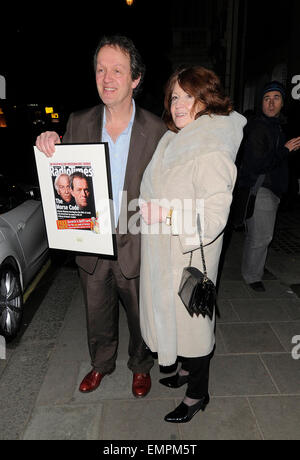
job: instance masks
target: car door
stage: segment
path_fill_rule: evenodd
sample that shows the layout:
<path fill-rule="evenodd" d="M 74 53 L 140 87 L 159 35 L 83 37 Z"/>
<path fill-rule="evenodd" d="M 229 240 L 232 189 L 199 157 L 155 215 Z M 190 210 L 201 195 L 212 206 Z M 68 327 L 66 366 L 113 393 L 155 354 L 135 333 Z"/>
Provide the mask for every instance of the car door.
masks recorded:
<path fill-rule="evenodd" d="M 48 247 L 43 213 L 41 204 L 39 201 L 31 200 L 27 200 L 5 215 L 5 217 L 10 225 L 13 227 L 16 232 L 22 248 L 27 265 L 31 266 L 35 264 L 35 261 L 39 259 L 41 254 L 46 251 Z"/>

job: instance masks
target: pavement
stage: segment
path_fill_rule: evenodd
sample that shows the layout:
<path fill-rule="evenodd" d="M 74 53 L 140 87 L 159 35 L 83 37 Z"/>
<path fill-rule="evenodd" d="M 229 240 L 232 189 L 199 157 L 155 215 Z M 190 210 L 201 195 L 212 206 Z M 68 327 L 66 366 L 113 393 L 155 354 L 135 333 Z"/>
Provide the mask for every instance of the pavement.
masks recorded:
<path fill-rule="evenodd" d="M 216 330 L 216 352 L 211 364 L 210 381 L 210 402 L 205 411 L 197 414 L 190 423 L 179 425 L 163 422 L 164 415 L 173 409 L 182 399 L 184 389 L 170 390 L 157 383 L 162 374 L 156 362 L 151 372 L 153 389 L 145 399 L 135 399 L 131 392 L 132 375 L 127 366 L 128 331 L 124 311 L 120 308 L 120 345 L 115 373 L 105 377 L 97 390 L 85 395 L 78 391 L 79 382 L 91 368 L 86 338 L 86 324 L 83 300 L 76 269 L 72 263 L 65 263 L 56 270 L 51 285 L 42 286 L 43 298 L 28 327 L 20 339 L 7 345 L 6 360 L 0 360 L 0 440 L 94 440 L 111 441 L 111 446 L 118 442 L 156 441 L 161 442 L 216 440 L 300 440 L 300 271 L 300 205 L 296 210 L 280 212 L 274 240 L 269 252 L 265 277 L 266 293 L 256 293 L 244 284 L 240 274 L 241 251 L 244 237 L 242 232 L 234 232 L 225 256 L 219 287 L 218 307 L 220 312 Z"/>

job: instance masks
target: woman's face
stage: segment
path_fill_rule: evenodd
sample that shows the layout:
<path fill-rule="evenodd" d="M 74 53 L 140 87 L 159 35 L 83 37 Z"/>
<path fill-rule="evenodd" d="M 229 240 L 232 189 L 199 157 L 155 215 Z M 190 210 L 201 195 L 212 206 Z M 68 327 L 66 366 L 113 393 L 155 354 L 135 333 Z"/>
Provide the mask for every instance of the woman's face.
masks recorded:
<path fill-rule="evenodd" d="M 173 89 L 171 97 L 171 106 L 170 108 L 172 117 L 175 125 L 178 129 L 182 129 L 194 120 L 197 113 L 205 109 L 205 105 L 201 102 L 197 102 L 196 107 L 193 109 L 195 98 L 184 91 L 176 81 Z"/>

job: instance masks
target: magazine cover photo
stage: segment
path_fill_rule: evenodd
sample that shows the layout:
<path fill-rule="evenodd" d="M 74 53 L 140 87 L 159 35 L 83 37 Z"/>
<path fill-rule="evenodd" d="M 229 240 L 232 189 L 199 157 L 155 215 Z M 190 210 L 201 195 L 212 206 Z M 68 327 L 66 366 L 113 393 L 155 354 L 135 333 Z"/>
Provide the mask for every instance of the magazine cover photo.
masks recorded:
<path fill-rule="evenodd" d="M 55 203 L 57 218 L 57 229 L 79 229 L 94 230 L 97 217 L 96 213 L 93 186 L 93 171 L 90 163 L 81 164 L 67 163 L 62 164 L 61 163 L 50 164 L 50 171 L 52 179 L 55 198 Z"/>
<path fill-rule="evenodd" d="M 104 255 L 115 255 L 116 246 L 115 241 L 114 213 L 113 209 L 109 158 L 108 147 L 105 142 L 95 144 L 61 144 L 56 146 L 56 151 L 52 157 L 47 157 L 35 147 L 34 148 L 48 240 L 50 248 L 67 250 Z"/>

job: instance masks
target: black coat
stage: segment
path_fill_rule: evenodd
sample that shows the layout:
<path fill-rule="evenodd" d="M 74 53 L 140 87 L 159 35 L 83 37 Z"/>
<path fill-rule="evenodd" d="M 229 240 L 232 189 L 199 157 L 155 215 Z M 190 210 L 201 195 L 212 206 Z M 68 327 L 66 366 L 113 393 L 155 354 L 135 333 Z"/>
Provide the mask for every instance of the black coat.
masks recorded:
<path fill-rule="evenodd" d="M 245 130 L 245 135 L 242 147 L 242 156 L 238 179 L 238 183 L 240 187 L 252 187 L 255 183 L 259 175 L 266 175 L 264 182 L 262 186 L 269 189 L 280 198 L 287 191 L 288 185 L 288 157 L 289 151 L 284 145 L 286 141 L 282 126 L 282 118 L 268 117 L 261 113 L 251 121 L 247 126 Z"/>

